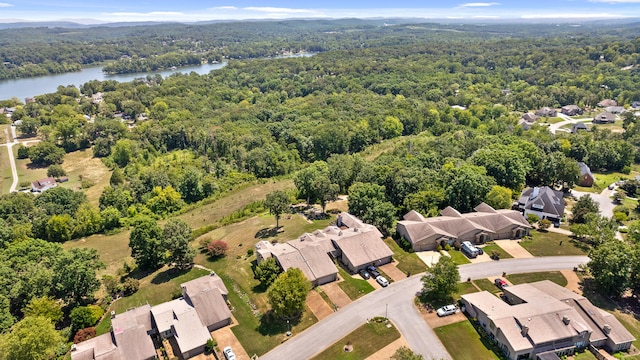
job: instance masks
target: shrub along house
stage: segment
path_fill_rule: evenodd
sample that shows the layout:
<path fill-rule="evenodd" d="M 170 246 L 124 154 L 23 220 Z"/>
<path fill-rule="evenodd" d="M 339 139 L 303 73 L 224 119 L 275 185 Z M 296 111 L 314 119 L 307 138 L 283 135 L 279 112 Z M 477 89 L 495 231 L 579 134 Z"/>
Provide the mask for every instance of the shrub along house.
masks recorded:
<path fill-rule="evenodd" d="M 531 359 L 558 359 L 562 356 L 573 354 L 576 349 L 583 349 L 589 346 L 606 349 L 611 352 L 627 350 L 635 339 L 614 316 L 596 307 L 586 298 L 548 280 L 505 287 L 503 300 L 486 291 L 462 295 L 462 302 L 467 313 L 477 321 L 508 358 L 512 360 Z"/>
<path fill-rule="evenodd" d="M 261 241 L 256 244 L 256 251 L 258 264 L 272 256 L 284 271 L 292 267 L 298 267 L 311 282 L 315 286 L 337 280 L 338 271 L 332 259 L 337 259 L 347 267 L 350 271 L 355 272 L 371 264 L 380 265 L 391 262 L 393 253 L 382 240 L 382 235 L 375 226 L 363 223 L 360 219 L 350 214 L 342 212 L 338 217 L 336 224 L 321 230 L 317 230 L 312 233 L 306 233 L 296 239 L 283 243 L 271 243 L 267 241 Z"/>
<path fill-rule="evenodd" d="M 562 192 L 554 190 L 546 186 L 544 187 L 537 187 L 525 189 L 521 194 L 518 203 L 518 207 L 526 218 L 530 214 L 536 215 L 540 219 L 548 219 L 555 224 L 559 224 L 564 214 L 565 205 Z"/>
<path fill-rule="evenodd" d="M 416 251 L 435 250 L 439 245 L 459 243 L 469 241 L 474 244 L 499 239 L 514 239 L 521 238 L 529 233 L 531 227 L 520 212 L 512 210 L 496 210 L 483 202 L 475 208 L 476 212 L 462 214 L 449 206 L 441 212 L 441 216 L 426 218 L 417 212 L 413 210 L 406 214 L 403 220 L 397 223 L 397 233 L 411 243 L 412 248 Z"/>
<path fill-rule="evenodd" d="M 231 323 L 231 313 L 226 302 L 228 292 L 219 276 L 212 274 L 181 284 L 183 297 L 154 306 L 144 305 L 113 316 L 111 332 L 80 343 L 72 347 L 71 360 L 141 360 L 156 359 L 156 351 L 153 340 L 168 339 L 173 348 L 174 353 L 184 360 L 203 353 L 207 341 L 211 339 L 210 332 Z"/>

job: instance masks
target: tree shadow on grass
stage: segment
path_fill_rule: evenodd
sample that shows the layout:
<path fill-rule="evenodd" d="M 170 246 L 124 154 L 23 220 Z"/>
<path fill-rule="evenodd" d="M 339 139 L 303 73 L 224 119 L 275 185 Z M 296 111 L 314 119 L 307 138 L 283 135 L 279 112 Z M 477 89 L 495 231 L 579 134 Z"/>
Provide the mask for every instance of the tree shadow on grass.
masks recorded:
<path fill-rule="evenodd" d="M 156 285 L 160 284 L 165 283 L 177 277 L 185 274 L 189 272 L 190 268 L 182 269 L 172 267 L 155 275 L 151 282 L 151 283 Z"/>
<path fill-rule="evenodd" d="M 271 237 L 276 237 L 282 227 L 274 228 L 276 227 L 272 228 L 264 228 L 260 230 L 255 234 L 255 238 L 259 238 L 263 239 Z"/>
<path fill-rule="evenodd" d="M 275 335 L 284 334 L 292 328 L 297 325 L 301 322 L 301 314 L 294 318 L 290 319 L 288 324 L 286 320 L 274 315 L 272 311 L 270 311 L 261 316 L 260 323 L 257 329 L 260 334 L 264 336 L 271 336 Z"/>

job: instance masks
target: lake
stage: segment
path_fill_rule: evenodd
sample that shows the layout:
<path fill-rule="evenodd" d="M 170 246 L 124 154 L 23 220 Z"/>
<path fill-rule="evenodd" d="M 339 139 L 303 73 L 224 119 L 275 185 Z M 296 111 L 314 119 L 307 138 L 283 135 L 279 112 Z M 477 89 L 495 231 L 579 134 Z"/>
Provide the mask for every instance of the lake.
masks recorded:
<path fill-rule="evenodd" d="M 91 80 L 115 80 L 121 82 L 126 82 L 149 75 L 159 74 L 164 77 L 180 72 L 187 74 L 193 72 L 200 74 L 208 74 L 210 71 L 219 69 L 225 66 L 226 62 L 212 64 L 206 64 L 191 66 L 181 67 L 174 70 L 167 70 L 151 72 L 124 74 L 109 75 L 102 73 L 102 66 L 96 67 L 89 67 L 77 72 L 50 75 L 38 77 L 25 78 L 5 80 L 0 80 L 0 100 L 15 97 L 24 102 L 26 97 L 32 97 L 43 94 L 56 92 L 59 85 L 63 86 L 74 85 L 79 88 L 83 84 Z M 314 52 L 279 56 L 271 59 L 297 57 L 306 57 L 313 56 Z"/>

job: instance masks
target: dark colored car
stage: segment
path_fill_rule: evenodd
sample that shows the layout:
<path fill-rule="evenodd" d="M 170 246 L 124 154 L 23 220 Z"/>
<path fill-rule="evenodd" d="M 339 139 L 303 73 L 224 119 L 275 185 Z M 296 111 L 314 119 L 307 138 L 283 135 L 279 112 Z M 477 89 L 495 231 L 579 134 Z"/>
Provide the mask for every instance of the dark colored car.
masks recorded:
<path fill-rule="evenodd" d="M 364 279 L 366 280 L 370 278 L 370 274 L 365 269 L 361 269 L 359 272 L 360 276 Z"/>
<path fill-rule="evenodd" d="M 371 276 L 375 278 L 379 276 L 380 276 L 380 274 L 375 267 L 376 266 L 371 265 L 367 267 L 367 271 L 369 272 Z"/>

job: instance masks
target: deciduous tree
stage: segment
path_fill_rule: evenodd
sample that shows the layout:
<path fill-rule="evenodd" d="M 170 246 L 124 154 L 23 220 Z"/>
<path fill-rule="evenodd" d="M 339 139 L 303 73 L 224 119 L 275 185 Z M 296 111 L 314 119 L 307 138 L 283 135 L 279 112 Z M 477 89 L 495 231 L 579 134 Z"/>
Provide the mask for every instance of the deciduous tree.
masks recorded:
<path fill-rule="evenodd" d="M 571 208 L 572 218 L 571 223 L 585 223 L 588 214 L 595 214 L 599 213 L 599 205 L 588 195 L 582 195 L 573 206 L 572 210 Z"/>
<path fill-rule="evenodd" d="M 55 329 L 53 324 L 48 318 L 27 316 L 12 327 L 10 333 L 3 335 L 0 339 L 0 352 L 2 352 L 4 359 L 11 360 L 46 360 L 54 358 L 56 348 L 65 340 Z"/>
<path fill-rule="evenodd" d="M 175 264 L 176 267 L 183 268 L 191 265 L 196 254 L 195 250 L 190 245 L 192 238 L 192 230 L 186 222 L 177 218 L 171 218 L 166 224 L 163 230 L 163 246 L 167 254 L 166 261 L 169 264 Z"/>
<path fill-rule="evenodd" d="M 276 280 L 272 283 L 267 292 L 267 296 L 272 309 L 275 315 L 287 319 L 291 319 L 301 314 L 304 308 L 307 295 L 311 288 L 310 282 L 305 276 L 299 268 L 290 268 L 285 272 L 280 274 Z"/>
<path fill-rule="evenodd" d="M 276 220 L 276 229 L 280 228 L 279 227 L 279 221 L 280 215 L 287 211 L 290 204 L 290 200 L 288 195 L 283 191 L 279 190 L 275 190 L 267 195 L 264 203 L 266 208 L 268 208 L 270 213 L 275 216 Z"/>
<path fill-rule="evenodd" d="M 129 246 L 131 249 L 132 255 L 141 269 L 155 269 L 165 262 L 165 253 L 162 247 L 163 239 L 162 229 L 158 225 L 156 221 L 147 217 L 142 217 L 136 221 L 130 235 Z"/>
<path fill-rule="evenodd" d="M 276 264 L 275 258 L 270 258 L 263 261 L 255 267 L 255 276 L 260 282 L 263 287 L 268 288 L 276 279 L 281 272 L 281 269 L 277 263 Z"/>
<path fill-rule="evenodd" d="M 442 256 L 436 264 L 427 269 L 426 274 L 421 279 L 423 285 L 422 292 L 427 298 L 435 300 L 447 300 L 456 290 L 460 277 L 457 265 L 448 257 Z"/>

